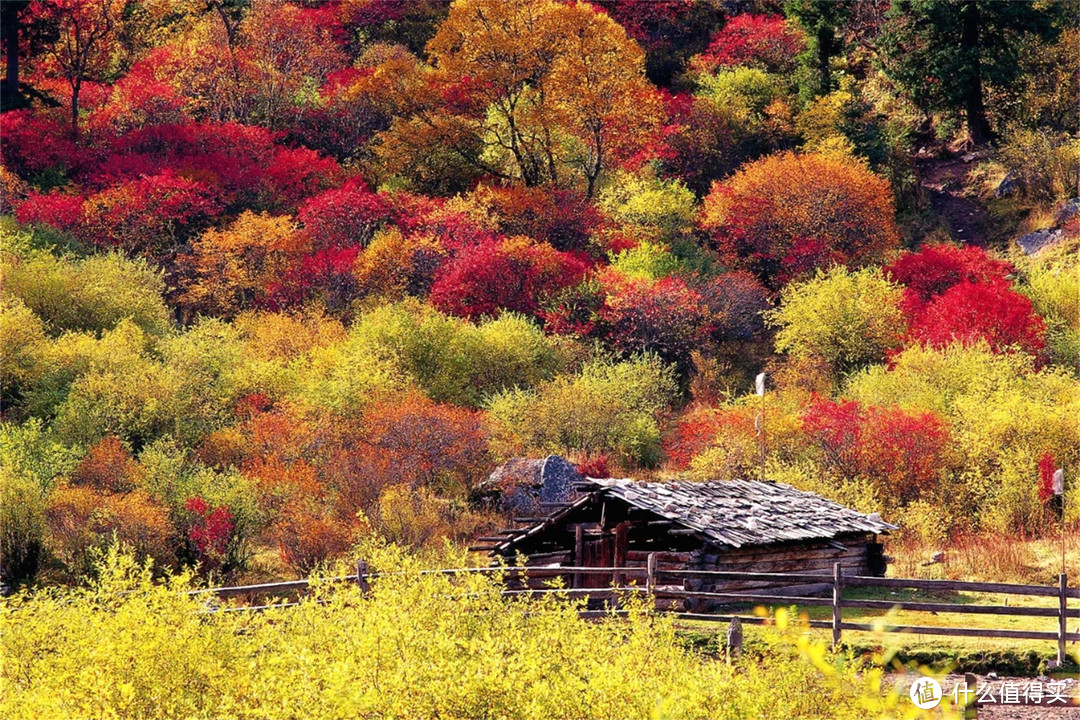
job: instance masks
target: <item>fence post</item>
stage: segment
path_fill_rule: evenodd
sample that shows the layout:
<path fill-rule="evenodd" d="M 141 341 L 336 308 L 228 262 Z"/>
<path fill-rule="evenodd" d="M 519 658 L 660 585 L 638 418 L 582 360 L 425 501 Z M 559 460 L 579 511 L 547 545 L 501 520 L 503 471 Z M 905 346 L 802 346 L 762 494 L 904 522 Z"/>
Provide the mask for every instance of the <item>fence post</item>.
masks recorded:
<path fill-rule="evenodd" d="M 357 581 L 362 593 L 367 593 L 370 589 L 370 588 L 367 578 L 368 570 L 368 566 L 366 562 L 362 557 L 357 559 L 356 567 Z"/>
<path fill-rule="evenodd" d="M 832 645 L 835 650 L 840 645 L 841 636 L 841 562 L 835 562 L 833 568 L 832 626 Z"/>
<path fill-rule="evenodd" d="M 648 593 L 653 599 L 655 605 L 655 599 L 654 595 L 655 591 L 655 581 L 657 558 L 656 553 L 650 553 L 647 557 L 647 579 L 646 588 Z"/>
<path fill-rule="evenodd" d="M 582 525 L 578 524 L 575 529 L 575 545 L 574 564 L 579 567 L 584 566 L 584 533 Z M 580 573 L 575 573 L 573 577 L 573 588 L 581 588 L 584 584 L 584 575 Z"/>
<path fill-rule="evenodd" d="M 743 633 L 741 620 L 738 616 L 734 616 L 729 625 L 726 638 L 727 652 L 727 658 L 729 665 L 732 658 L 736 658 L 742 655 L 743 637 Z"/>
<path fill-rule="evenodd" d="M 978 712 L 977 694 L 978 688 L 978 684 L 977 677 L 972 673 L 965 673 L 964 679 L 965 687 L 965 703 L 963 713 L 964 720 L 977 720 Z"/>
<path fill-rule="evenodd" d="M 1067 576 L 1064 572 L 1059 575 L 1059 613 L 1058 644 L 1057 660 L 1059 669 L 1065 661 L 1066 657 L 1067 599 Z"/>

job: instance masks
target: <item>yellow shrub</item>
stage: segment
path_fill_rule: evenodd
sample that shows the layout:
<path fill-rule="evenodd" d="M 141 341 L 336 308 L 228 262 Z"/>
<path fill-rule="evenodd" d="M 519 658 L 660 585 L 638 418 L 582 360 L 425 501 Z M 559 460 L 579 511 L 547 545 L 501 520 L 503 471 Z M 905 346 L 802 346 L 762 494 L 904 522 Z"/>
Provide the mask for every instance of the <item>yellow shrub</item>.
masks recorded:
<path fill-rule="evenodd" d="M 406 571 L 374 579 L 372 593 L 363 599 L 355 585 L 319 586 L 301 606 L 262 613 L 200 613 L 202 599 L 183 594 L 185 577 L 160 586 L 128 558 L 110 554 L 93 587 L 0 599 L 0 648 L 3 654 L 0 714 L 11 720 L 27 718 L 356 718 L 360 717 L 521 718 L 864 718 L 896 715 L 898 696 L 881 690 L 881 668 L 849 665 L 790 623 L 788 612 L 777 611 L 777 630 L 765 632 L 762 650 L 729 664 L 688 649 L 678 638 L 672 622 L 632 603 L 629 617 L 587 621 L 579 619 L 576 605 L 561 599 L 522 600 L 502 597 L 499 583 L 484 577 L 420 576 L 416 562 L 387 551 L 368 555 L 375 567 Z"/>

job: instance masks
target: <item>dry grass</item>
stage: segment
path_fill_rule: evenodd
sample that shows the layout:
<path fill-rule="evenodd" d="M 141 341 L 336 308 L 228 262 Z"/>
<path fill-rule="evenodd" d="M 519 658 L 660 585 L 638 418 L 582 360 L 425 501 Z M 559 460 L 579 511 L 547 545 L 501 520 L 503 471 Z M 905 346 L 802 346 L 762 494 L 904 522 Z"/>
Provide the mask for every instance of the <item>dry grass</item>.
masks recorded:
<path fill-rule="evenodd" d="M 928 545 L 913 539 L 889 542 L 887 553 L 895 559 L 888 571 L 889 576 L 898 577 L 1048 584 L 1056 584 L 1058 574 L 1061 570 L 1061 535 L 1032 538 L 1021 535 L 981 534 L 968 534 L 955 537 L 942 546 Z M 1065 568 L 1075 584 L 1080 582 L 1080 537 L 1076 531 L 1067 531 Z M 930 562 L 938 551 L 945 554 L 941 562 Z"/>

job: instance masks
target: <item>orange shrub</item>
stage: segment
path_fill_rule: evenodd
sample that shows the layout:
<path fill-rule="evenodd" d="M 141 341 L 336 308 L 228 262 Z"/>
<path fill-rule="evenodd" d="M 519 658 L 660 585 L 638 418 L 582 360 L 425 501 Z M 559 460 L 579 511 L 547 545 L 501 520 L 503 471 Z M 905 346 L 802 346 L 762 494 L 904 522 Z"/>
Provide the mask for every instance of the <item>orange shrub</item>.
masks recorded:
<path fill-rule="evenodd" d="M 449 405 L 437 404 L 420 396 L 413 396 L 406 400 L 377 405 L 370 410 L 365 419 L 366 439 L 394 458 L 394 471 L 399 481 L 415 487 L 427 486 L 437 490 L 467 491 L 484 475 L 489 463 L 487 436 L 480 413 Z"/>
<path fill-rule="evenodd" d="M 88 486 L 60 485 L 50 494 L 46 511 L 48 530 L 47 547 L 63 563 L 70 574 L 77 577 L 91 572 L 96 554 L 115 540 L 130 547 L 138 559 L 152 558 L 156 567 L 171 566 L 176 562 L 172 547 L 174 531 L 167 510 L 142 491 L 138 490 L 125 494 L 108 493 Z"/>
<path fill-rule="evenodd" d="M 897 246 L 899 238 L 894 220 L 894 207 L 888 182 L 872 173 L 864 163 L 851 157 L 787 152 L 767 157 L 744 166 L 729 180 L 715 185 L 704 201 L 702 226 L 711 231 L 716 248 L 732 263 L 744 266 L 775 287 L 831 263 L 860 266 L 880 261 L 889 250 Z"/>
<path fill-rule="evenodd" d="M 132 457 L 125 446 L 114 435 L 104 438 L 91 448 L 72 474 L 71 482 L 76 485 L 88 486 L 98 490 L 112 492 L 127 492 L 137 487 L 144 470 Z"/>

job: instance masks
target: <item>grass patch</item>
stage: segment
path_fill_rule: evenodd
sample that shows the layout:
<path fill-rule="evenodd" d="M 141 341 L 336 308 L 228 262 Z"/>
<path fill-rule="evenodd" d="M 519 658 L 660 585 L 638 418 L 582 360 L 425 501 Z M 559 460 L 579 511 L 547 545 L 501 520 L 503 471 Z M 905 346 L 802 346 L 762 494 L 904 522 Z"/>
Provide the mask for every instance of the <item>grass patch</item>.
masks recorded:
<path fill-rule="evenodd" d="M 994 671 L 1000 674 L 1033 676 L 1047 673 L 1049 661 L 1056 658 L 1056 641 L 955 637 L 844 630 L 842 637 L 843 645 L 856 656 L 880 650 L 905 665 L 913 662 L 940 670 L 983 673 Z M 1057 632 L 1057 618 L 953 613 L 930 613 L 922 611 L 869 609 L 848 607 L 843 610 L 843 621 L 870 624 L 883 620 L 887 625 L 908 625 L 1028 630 Z M 842 595 L 846 600 L 863 599 L 901 601 L 946 602 L 955 604 L 1006 605 L 1020 607 L 1056 607 L 1056 599 L 1048 598 L 965 592 L 934 593 L 923 591 L 880 588 L 853 588 Z M 727 624 L 699 621 L 680 622 L 681 636 L 688 646 L 718 657 L 722 657 Z M 761 627 L 744 625 L 744 651 L 751 654 L 760 641 Z M 831 620 L 831 607 L 811 607 L 797 609 L 812 620 Z M 1080 654 L 1080 644 L 1070 643 L 1067 647 L 1072 659 L 1057 674 L 1074 674 L 1078 671 L 1075 658 Z M 723 612 L 751 613 L 754 607 L 746 605 L 726 607 Z M 831 639 L 831 631 L 816 629 L 810 631 L 816 640 Z M 1069 632 L 1080 632 L 1080 619 L 1069 619 Z"/>

